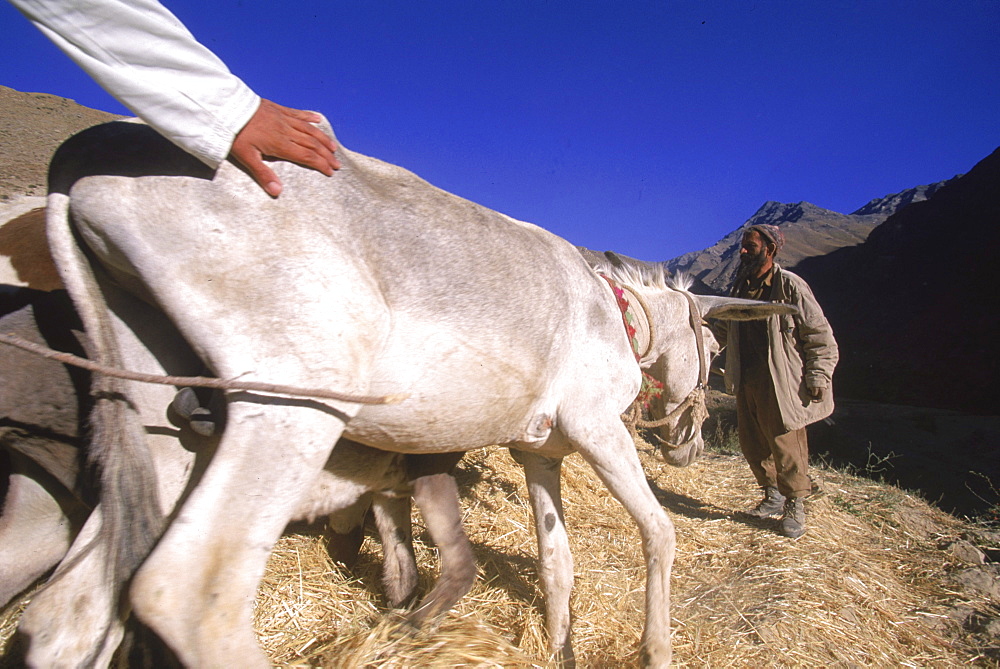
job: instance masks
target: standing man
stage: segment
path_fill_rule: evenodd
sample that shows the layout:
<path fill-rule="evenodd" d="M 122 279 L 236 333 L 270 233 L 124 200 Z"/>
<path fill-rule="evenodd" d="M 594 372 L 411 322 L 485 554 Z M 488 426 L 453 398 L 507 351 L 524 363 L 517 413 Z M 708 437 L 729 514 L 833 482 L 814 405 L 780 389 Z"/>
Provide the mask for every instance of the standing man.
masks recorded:
<path fill-rule="evenodd" d="M 748 514 L 762 519 L 781 515 L 779 531 L 784 537 L 797 538 L 805 532 L 804 498 L 810 494 L 812 487 L 808 472 L 808 447 L 805 427 L 830 415 L 833 410 L 832 377 L 839 356 L 838 347 L 829 324 L 807 283 L 800 277 L 780 267 L 773 260 L 784 244 L 784 235 L 776 225 L 752 225 L 744 232 L 740 252 L 740 266 L 730 294 L 736 297 L 792 304 L 799 309 L 796 315 L 772 316 L 764 321 L 738 322 L 727 328 L 725 378 L 727 390 L 736 394 L 738 430 L 741 449 L 757 482 L 764 491 L 764 497 Z"/>

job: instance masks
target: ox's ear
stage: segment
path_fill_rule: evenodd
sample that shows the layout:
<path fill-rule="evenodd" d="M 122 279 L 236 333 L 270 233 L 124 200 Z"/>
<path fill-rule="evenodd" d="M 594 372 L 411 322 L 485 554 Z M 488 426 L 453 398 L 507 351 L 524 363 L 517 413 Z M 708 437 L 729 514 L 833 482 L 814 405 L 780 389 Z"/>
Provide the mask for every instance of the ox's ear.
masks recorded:
<path fill-rule="evenodd" d="M 756 301 L 730 297 L 704 296 L 695 296 L 701 307 L 703 317 L 721 320 L 739 321 L 758 320 L 766 318 L 772 315 L 791 315 L 799 313 L 797 307 L 787 304 Z"/>

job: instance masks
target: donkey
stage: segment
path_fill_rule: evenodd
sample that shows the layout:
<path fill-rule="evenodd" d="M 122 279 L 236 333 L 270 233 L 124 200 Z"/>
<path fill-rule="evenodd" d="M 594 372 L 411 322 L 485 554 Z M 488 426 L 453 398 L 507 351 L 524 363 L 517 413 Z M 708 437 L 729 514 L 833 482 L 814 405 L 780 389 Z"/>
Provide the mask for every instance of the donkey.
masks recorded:
<path fill-rule="evenodd" d="M 270 200 L 237 168 L 227 163 L 213 174 L 141 125 L 116 122 L 82 132 L 59 148 L 51 169 L 47 227 L 56 263 L 87 328 L 97 361 L 116 367 L 128 362 L 117 353 L 128 328 L 115 323 L 115 301 L 102 299 L 110 279 L 157 307 L 217 376 L 341 389 L 343 399 L 306 400 L 242 391 L 227 394 L 227 427 L 210 461 L 170 518 L 163 518 L 144 432 L 127 398 L 133 389 L 113 378 L 97 378 L 95 411 L 102 470 L 102 531 L 111 534 L 100 557 L 120 575 L 133 574 L 128 598 L 137 616 L 163 638 L 186 665 L 224 665 L 237 656 L 245 666 L 268 666 L 251 630 L 251 603 L 273 543 L 320 476 L 340 435 L 386 452 L 443 454 L 503 443 L 519 451 L 534 508 L 551 649 L 559 658 L 571 659 L 566 566 L 570 562 L 554 461 L 578 451 L 637 522 L 642 537 L 647 575 L 643 658 L 652 667 L 670 664 L 669 578 L 675 543 L 673 524 L 648 487 L 627 429 L 619 418 L 641 388 L 640 363 L 625 333 L 613 285 L 590 268 L 571 244 L 553 234 L 438 190 L 405 170 L 341 148 L 342 169 L 333 179 L 284 163 L 275 166 L 287 188 L 279 200 Z M 634 287 L 655 324 L 699 303 L 655 280 Z M 656 361 L 674 344 L 654 337 L 643 358 Z M 750 306 L 716 303 L 714 317 Z M 407 395 L 400 403 L 368 403 L 386 394 Z M 764 305 L 760 316 L 791 311 L 784 305 Z M 69 582 L 65 576 L 48 593 Z"/>
<path fill-rule="evenodd" d="M 89 497 L 81 484 L 79 417 L 87 412 L 89 378 L 85 372 L 9 347 L 0 347 L 0 530 L 0 609 L 62 559 L 89 512 Z M 83 353 L 73 334 L 75 315 L 67 295 L 0 285 L 0 333 L 13 332 L 32 342 L 48 343 L 65 351 Z"/>

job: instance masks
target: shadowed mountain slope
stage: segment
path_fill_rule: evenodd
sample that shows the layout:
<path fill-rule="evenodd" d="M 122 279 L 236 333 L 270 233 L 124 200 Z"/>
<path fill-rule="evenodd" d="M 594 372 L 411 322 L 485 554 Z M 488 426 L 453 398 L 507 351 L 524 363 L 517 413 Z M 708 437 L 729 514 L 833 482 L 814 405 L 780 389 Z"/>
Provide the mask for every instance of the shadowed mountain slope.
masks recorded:
<path fill-rule="evenodd" d="M 899 210 L 872 232 L 864 244 L 802 261 L 796 269 L 812 286 L 834 328 L 841 346 L 841 360 L 836 377 L 838 394 L 859 399 L 942 408 L 991 415 L 998 414 L 991 390 L 1000 371 L 996 347 L 1000 326 L 1000 299 L 992 276 L 1000 239 L 1000 148 L 965 174 L 942 187 L 925 200 Z"/>

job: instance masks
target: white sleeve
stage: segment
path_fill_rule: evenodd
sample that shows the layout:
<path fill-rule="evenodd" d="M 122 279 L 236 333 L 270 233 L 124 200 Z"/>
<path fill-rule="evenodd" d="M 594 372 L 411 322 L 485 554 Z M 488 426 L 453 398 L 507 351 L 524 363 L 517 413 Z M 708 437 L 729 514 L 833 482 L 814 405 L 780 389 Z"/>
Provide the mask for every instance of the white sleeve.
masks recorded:
<path fill-rule="evenodd" d="M 12 4 L 111 95 L 176 145 L 214 168 L 226 158 L 236 135 L 258 109 L 260 99 L 245 83 L 231 73 L 221 60 L 196 40 L 177 18 L 155 0 L 9 0 Z"/>

